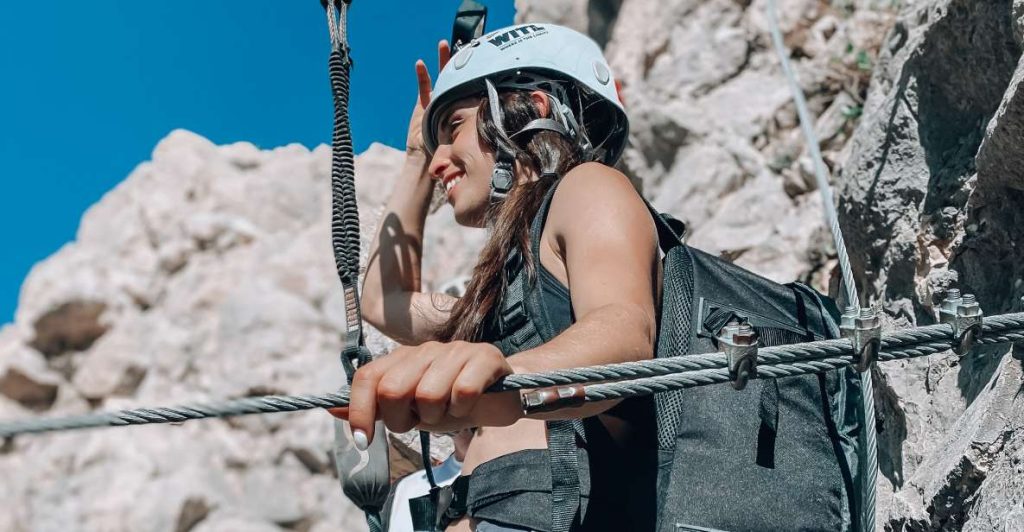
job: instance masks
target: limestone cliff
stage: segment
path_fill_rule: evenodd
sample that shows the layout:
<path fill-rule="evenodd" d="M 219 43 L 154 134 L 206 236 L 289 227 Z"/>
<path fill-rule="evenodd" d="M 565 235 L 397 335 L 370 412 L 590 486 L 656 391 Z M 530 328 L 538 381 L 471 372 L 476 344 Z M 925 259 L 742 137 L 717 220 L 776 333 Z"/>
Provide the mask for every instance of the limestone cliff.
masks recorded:
<path fill-rule="evenodd" d="M 137 169 L 84 215 L 76 239 L 36 266 L 24 283 L 15 322 L 0 330 L 0 418 L 68 414 L 100 409 L 171 404 L 268 393 L 320 392 L 336 388 L 343 379 L 337 360 L 343 308 L 329 245 L 329 149 L 292 145 L 262 152 L 246 142 L 220 147 L 187 131 L 174 131 Z M 781 22 L 834 179 L 844 228 L 865 297 L 884 307 L 892 326 L 932 323 L 932 305 L 953 283 L 976 293 L 988 314 L 1020 309 L 1024 172 L 1019 148 L 1024 125 L 1022 1 L 923 0 L 903 2 L 780 0 Z M 519 20 L 562 22 L 589 33 L 601 44 L 624 85 L 632 142 L 620 166 L 658 207 L 688 221 L 691 243 L 777 280 L 804 279 L 826 290 L 834 261 L 793 104 L 769 42 L 764 0 L 518 0 Z M 19 438 L 0 450 L 0 530 L 316 531 L 363 530 L 362 515 L 342 497 L 330 463 L 331 421 L 322 411 Z M 879 524 L 890 530 L 1021 530 L 1024 519 L 1024 430 L 1021 356 L 1000 358 L 1006 347 L 958 359 L 949 353 L 911 362 L 882 364 L 877 371 L 881 456 Z M 424 272 L 428 290 L 469 274 L 485 234 L 456 226 L 446 208 L 428 218 Z M 376 144 L 356 159 L 365 245 L 402 157 L 396 150 Z M 395 439 L 396 470 L 410 467 L 416 448 L 408 437 Z M 373 352 L 386 354 L 392 343 L 371 329 L 368 338 Z"/>

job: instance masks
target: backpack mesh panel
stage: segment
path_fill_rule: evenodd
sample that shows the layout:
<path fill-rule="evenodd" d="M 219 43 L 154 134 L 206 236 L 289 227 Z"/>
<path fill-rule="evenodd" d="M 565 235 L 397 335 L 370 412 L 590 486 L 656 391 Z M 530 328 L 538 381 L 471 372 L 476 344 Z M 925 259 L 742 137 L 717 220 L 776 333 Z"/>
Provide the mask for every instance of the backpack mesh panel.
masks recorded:
<path fill-rule="evenodd" d="M 692 302 L 693 287 L 692 264 L 684 246 L 678 246 L 671 249 L 663 260 L 664 278 L 661 324 L 675 324 L 672 328 L 666 327 L 660 328 L 656 353 L 657 358 L 685 355 L 689 353 L 692 323 Z M 670 392 L 656 394 L 654 398 L 659 421 L 657 435 L 659 448 L 669 450 L 674 448 L 682 404 L 680 396 L 686 390 L 678 390 Z"/>

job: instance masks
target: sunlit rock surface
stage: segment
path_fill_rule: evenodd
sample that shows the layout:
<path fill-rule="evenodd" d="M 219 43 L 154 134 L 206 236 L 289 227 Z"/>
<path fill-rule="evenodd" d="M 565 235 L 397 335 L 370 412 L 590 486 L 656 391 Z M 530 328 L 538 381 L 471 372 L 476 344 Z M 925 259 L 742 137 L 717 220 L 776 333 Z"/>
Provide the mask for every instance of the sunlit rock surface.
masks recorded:
<path fill-rule="evenodd" d="M 329 238 L 329 148 L 292 145 L 263 151 L 247 143 L 219 146 L 181 129 L 170 134 L 136 170 L 85 214 L 76 239 L 36 266 L 24 283 L 15 322 L 0 330 L 0 419 L 197 402 L 272 393 L 315 393 L 336 389 L 344 380 L 337 360 L 344 314 Z M 954 284 L 976 293 L 988 314 L 1019 308 L 1024 180 L 1019 148 L 1024 120 L 1020 51 L 1024 10 L 1020 1 L 917 0 L 894 8 L 889 2 L 780 0 L 780 20 L 838 192 L 842 221 L 866 299 L 882 305 L 894 326 L 931 323 L 932 303 Z M 779 281 L 806 280 L 825 291 L 835 262 L 794 106 L 769 41 L 765 1 L 518 0 L 519 20 L 560 22 L 589 33 L 601 44 L 620 79 L 631 120 L 631 144 L 620 166 L 656 206 L 688 222 L 690 243 Z M 341 494 L 331 461 L 331 418 L 321 411 L 18 438 L 0 449 L 0 530 L 337 531 L 364 530 L 363 516 Z M 882 474 L 879 483 L 879 524 L 889 530 L 1010 530 L 1024 520 L 1024 443 L 1021 358 L 998 358 L 1004 348 L 958 360 L 950 354 L 881 366 L 877 373 Z M 446 207 L 428 218 L 423 275 L 427 290 L 441 289 L 469 274 L 486 234 L 456 226 Z M 357 192 L 361 205 L 364 253 L 401 161 L 401 152 L 375 144 L 357 158 Z M 394 435 L 393 473 L 408 471 L 419 461 L 416 435 Z M 370 350 L 384 354 L 395 344 L 368 327 Z M 433 458 L 444 458 L 451 443 L 438 437 Z"/>

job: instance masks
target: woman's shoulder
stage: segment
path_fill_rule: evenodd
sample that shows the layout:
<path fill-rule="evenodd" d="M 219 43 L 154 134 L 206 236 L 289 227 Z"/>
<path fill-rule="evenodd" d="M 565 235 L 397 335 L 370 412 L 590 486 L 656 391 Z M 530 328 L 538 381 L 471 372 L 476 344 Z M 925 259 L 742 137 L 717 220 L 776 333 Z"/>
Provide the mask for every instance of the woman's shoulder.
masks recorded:
<path fill-rule="evenodd" d="M 565 174 L 552 197 L 548 222 L 556 239 L 571 233 L 578 233 L 582 236 L 594 232 L 602 234 L 606 231 L 623 231 L 635 236 L 647 232 L 654 234 L 654 223 L 643 200 L 626 175 L 604 164 L 588 162 L 577 166 Z"/>
<path fill-rule="evenodd" d="M 593 186 L 600 185 L 606 182 L 610 184 L 614 183 L 625 184 L 632 188 L 632 185 L 627 176 L 613 167 L 597 162 L 584 162 L 570 169 L 563 177 L 563 187 L 565 183 L 588 180 L 588 186 Z"/>
<path fill-rule="evenodd" d="M 646 210 L 642 200 L 628 177 L 614 168 L 597 162 L 587 162 L 576 166 L 565 174 L 553 196 L 551 208 L 553 213 L 566 212 L 581 214 L 581 211 L 594 209 L 601 210 L 612 208 L 633 211 L 640 209 Z"/>

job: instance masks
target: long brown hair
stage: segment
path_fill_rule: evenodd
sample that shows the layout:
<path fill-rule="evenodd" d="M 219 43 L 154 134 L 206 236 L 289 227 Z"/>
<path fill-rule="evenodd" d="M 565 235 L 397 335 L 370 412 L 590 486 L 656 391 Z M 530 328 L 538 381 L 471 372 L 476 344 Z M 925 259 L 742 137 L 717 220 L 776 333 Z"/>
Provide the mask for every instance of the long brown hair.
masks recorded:
<path fill-rule="evenodd" d="M 482 251 L 464 295 L 454 304 L 448 320 L 437 329 L 436 336 L 441 341 L 481 341 L 489 315 L 499 301 L 509 281 L 504 266 L 513 249 L 519 250 L 530 281 L 535 283 L 537 274 L 533 267 L 529 232 L 531 223 L 554 180 L 550 177 L 543 177 L 537 180 L 524 182 L 513 179 L 513 184 L 504 200 L 490 206 L 486 216 L 492 223 L 491 233 Z M 561 176 L 582 162 L 584 156 L 581 149 L 573 142 L 552 131 L 529 132 L 517 138 L 512 148 L 519 169 L 530 169 L 537 175 L 554 173 Z M 514 90 L 500 95 L 505 131 L 510 133 L 518 131 L 533 119 L 539 118 L 539 112 L 528 91 Z M 488 98 L 482 98 L 478 108 L 477 132 L 481 140 L 493 150 L 498 145 L 501 133 L 491 119 Z"/>

